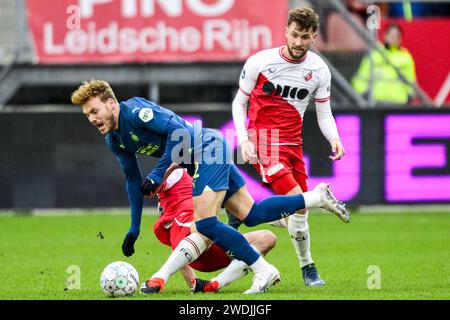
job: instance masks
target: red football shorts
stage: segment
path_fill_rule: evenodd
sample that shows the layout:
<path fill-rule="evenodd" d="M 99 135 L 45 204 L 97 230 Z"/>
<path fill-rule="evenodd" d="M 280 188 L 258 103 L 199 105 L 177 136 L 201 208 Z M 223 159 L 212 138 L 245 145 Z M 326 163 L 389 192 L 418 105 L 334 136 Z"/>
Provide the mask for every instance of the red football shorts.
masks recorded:
<path fill-rule="evenodd" d="M 176 248 L 181 240 L 182 240 L 191 233 L 190 226 L 194 223 L 193 214 L 182 214 L 175 218 L 170 228 L 166 228 L 157 221 L 153 227 L 155 235 L 159 241 L 166 245 L 171 246 L 172 250 Z M 189 265 L 194 269 L 203 272 L 211 272 L 219 270 L 228 266 L 231 261 L 226 252 L 214 243 L 208 249 L 201 254 L 199 258 Z"/>
<path fill-rule="evenodd" d="M 307 181 L 308 177 L 306 173 L 305 163 L 303 159 L 303 153 L 302 146 L 298 145 L 284 145 L 280 146 L 258 146 L 258 163 L 254 164 L 253 165 L 260 175 L 264 183 L 269 184 L 276 194 L 285 194 L 298 186 L 299 186 L 304 193 L 308 190 Z M 274 149 L 278 147 L 278 152 Z"/>

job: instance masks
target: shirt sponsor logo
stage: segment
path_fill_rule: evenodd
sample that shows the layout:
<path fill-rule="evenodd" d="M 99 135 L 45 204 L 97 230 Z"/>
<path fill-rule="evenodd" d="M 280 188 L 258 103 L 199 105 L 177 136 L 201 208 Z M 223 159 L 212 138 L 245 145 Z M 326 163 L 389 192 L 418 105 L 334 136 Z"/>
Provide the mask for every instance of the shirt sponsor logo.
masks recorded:
<path fill-rule="evenodd" d="M 288 85 L 282 86 L 278 84 L 275 85 L 275 84 L 269 81 L 263 84 L 262 89 L 263 92 L 268 95 L 279 96 L 280 94 L 283 98 L 287 98 L 301 100 L 305 99 L 309 94 L 308 90 L 304 88 L 292 87 Z"/>
<path fill-rule="evenodd" d="M 144 122 L 148 122 L 153 119 L 153 110 L 148 108 L 143 108 L 139 113 L 139 118 Z"/>
<path fill-rule="evenodd" d="M 139 148 L 136 152 L 137 153 L 149 156 L 159 149 L 159 146 L 157 145 L 149 144 L 151 145 L 144 146 Z"/>

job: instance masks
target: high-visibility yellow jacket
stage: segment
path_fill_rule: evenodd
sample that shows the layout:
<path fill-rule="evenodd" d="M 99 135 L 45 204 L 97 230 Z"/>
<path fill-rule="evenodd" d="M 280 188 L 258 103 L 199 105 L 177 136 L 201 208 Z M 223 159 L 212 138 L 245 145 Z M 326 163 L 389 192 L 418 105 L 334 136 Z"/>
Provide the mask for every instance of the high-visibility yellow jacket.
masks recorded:
<path fill-rule="evenodd" d="M 383 57 L 377 50 L 372 50 L 371 54 L 373 66 L 373 84 L 372 91 L 373 99 L 378 102 L 403 104 L 408 102 L 410 96 L 414 96 L 414 91 L 413 87 L 403 82 L 400 78 L 395 70 Z M 411 55 L 406 48 L 392 48 L 386 49 L 384 45 L 379 44 L 379 48 L 384 51 L 389 59 L 400 71 L 407 80 L 413 83 L 416 81 L 415 64 Z M 356 92 L 360 94 L 366 94 L 368 90 L 370 74 L 370 61 L 367 54 L 361 62 L 358 70 L 352 80 L 352 85 Z"/>

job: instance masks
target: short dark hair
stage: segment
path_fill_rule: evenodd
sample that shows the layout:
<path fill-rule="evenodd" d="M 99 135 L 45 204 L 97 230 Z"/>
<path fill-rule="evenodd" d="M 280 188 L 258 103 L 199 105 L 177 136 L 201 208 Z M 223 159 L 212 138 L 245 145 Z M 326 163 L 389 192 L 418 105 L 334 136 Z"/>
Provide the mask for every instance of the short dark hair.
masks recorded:
<path fill-rule="evenodd" d="M 315 33 L 319 27 L 319 16 L 312 8 L 304 7 L 296 7 L 298 8 L 291 9 L 288 13 L 288 27 L 293 21 L 299 26 L 300 30 L 309 30 L 311 27 Z"/>

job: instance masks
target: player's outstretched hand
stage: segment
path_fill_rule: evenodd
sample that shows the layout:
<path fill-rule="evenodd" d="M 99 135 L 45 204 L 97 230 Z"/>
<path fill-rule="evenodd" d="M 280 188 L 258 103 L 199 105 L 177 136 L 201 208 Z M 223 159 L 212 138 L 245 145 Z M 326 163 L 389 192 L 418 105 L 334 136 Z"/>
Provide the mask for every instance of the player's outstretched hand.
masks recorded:
<path fill-rule="evenodd" d="M 151 197 L 155 195 L 159 188 L 159 184 L 155 182 L 151 179 L 145 179 L 141 185 L 141 191 L 144 196 Z"/>
<path fill-rule="evenodd" d="M 128 232 L 123 242 L 122 246 L 122 250 L 123 254 L 127 257 L 129 257 L 133 255 L 135 251 L 134 248 L 134 244 L 138 236 L 138 235 L 131 233 L 133 232 Z"/>
<path fill-rule="evenodd" d="M 335 139 L 330 142 L 332 151 L 332 155 L 328 157 L 334 161 L 339 160 L 345 155 L 345 150 L 340 140 L 339 139 Z"/>
<path fill-rule="evenodd" d="M 254 145 L 251 141 L 247 140 L 246 140 L 242 142 L 241 147 L 241 152 L 243 159 L 246 163 L 248 162 L 252 164 L 257 162 L 257 158 L 256 149 Z"/>

